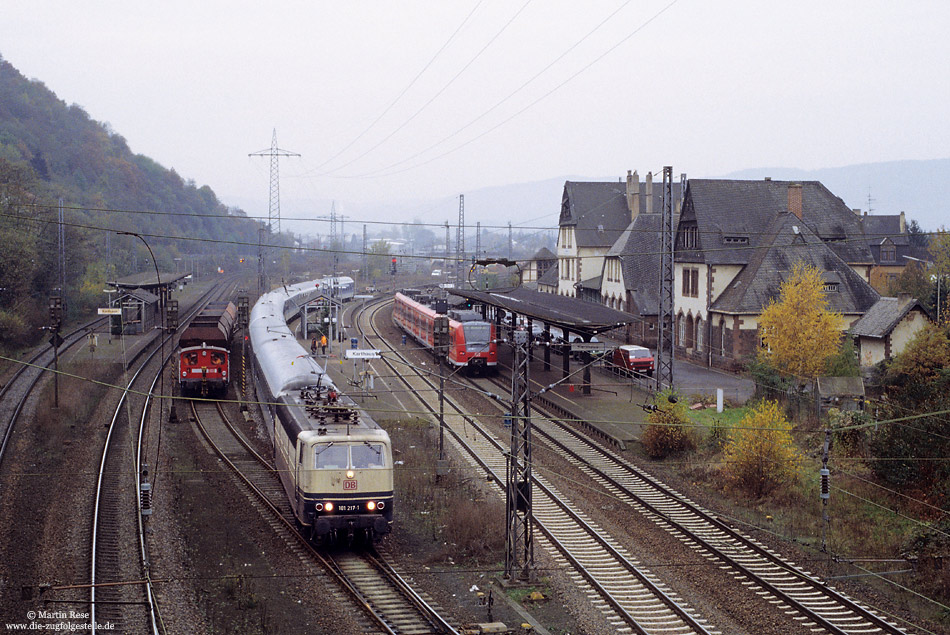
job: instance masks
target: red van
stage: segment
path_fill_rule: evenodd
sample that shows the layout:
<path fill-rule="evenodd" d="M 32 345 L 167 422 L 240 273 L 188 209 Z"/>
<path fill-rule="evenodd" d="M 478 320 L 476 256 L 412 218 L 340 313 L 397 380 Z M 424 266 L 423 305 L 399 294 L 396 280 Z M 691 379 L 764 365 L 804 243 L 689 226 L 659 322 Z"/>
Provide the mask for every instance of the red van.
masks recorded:
<path fill-rule="evenodd" d="M 654 357 L 648 348 L 642 346 L 632 345 L 623 345 L 614 350 L 611 361 L 620 371 L 629 374 L 633 373 L 644 374 L 652 377 L 654 369 Z"/>

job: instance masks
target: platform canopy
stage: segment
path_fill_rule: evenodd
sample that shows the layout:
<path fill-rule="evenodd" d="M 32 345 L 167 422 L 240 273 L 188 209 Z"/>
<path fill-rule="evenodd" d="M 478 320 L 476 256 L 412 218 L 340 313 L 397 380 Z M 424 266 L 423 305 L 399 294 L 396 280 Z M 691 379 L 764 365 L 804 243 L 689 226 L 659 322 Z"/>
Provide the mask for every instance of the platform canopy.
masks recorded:
<path fill-rule="evenodd" d="M 132 289 L 139 288 L 152 291 L 159 287 L 155 272 L 151 271 L 132 275 L 113 281 L 106 282 L 117 289 Z M 189 272 L 182 273 L 166 272 L 160 272 L 161 282 L 161 286 L 168 287 L 191 275 Z"/>
<path fill-rule="evenodd" d="M 593 335 L 605 331 L 624 326 L 637 320 L 633 315 L 607 307 L 601 304 L 520 287 L 510 291 L 488 292 L 465 289 L 448 289 L 449 293 L 470 300 L 499 308 L 512 313 L 530 318 L 575 333 Z"/>

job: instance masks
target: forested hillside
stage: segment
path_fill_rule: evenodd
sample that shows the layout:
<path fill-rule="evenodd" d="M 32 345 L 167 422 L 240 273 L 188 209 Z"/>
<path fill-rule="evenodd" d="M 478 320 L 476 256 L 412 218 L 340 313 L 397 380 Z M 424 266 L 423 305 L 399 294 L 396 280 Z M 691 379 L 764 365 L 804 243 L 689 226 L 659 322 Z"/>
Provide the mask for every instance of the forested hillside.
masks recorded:
<path fill-rule="evenodd" d="M 66 253 L 66 287 L 71 317 L 103 303 L 105 280 L 153 269 L 146 247 L 134 237 L 116 235 L 115 231 L 134 231 L 146 236 L 162 271 L 172 271 L 197 257 L 203 268 L 230 267 L 242 256 L 256 254 L 259 223 L 247 218 L 244 212 L 223 205 L 209 186 L 199 186 L 143 155 L 133 154 L 124 138 L 105 124 L 93 120 L 78 104 L 67 105 L 41 82 L 27 79 L 0 56 L 0 242 L 4 247 L 0 252 L 0 346 L 34 340 L 46 318 L 47 299 L 53 289 L 60 287 L 58 261 L 58 206 L 61 198 L 64 210 Z"/>

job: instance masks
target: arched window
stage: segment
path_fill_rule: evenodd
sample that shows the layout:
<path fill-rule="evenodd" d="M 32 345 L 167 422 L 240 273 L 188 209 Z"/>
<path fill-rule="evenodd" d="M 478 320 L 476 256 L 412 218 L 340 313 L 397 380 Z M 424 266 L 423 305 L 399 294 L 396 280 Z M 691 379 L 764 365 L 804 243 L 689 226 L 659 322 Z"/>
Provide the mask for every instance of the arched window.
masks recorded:
<path fill-rule="evenodd" d="M 703 347 L 704 340 L 703 335 L 703 322 L 701 318 L 697 317 L 696 324 L 696 347 L 695 347 L 697 351 L 702 351 Z"/>
<path fill-rule="evenodd" d="M 695 342 L 695 328 L 693 316 L 690 314 L 686 316 L 685 328 L 686 334 L 686 338 L 684 343 L 685 347 L 689 349 L 694 348 Z"/>
<path fill-rule="evenodd" d="M 681 346 L 685 346 L 684 339 L 685 341 L 685 319 L 682 313 L 678 317 L 678 325 L 677 334 L 678 344 Z"/>
<path fill-rule="evenodd" d="M 724 318 L 720 318 L 719 325 L 720 345 L 720 349 L 719 353 L 721 356 L 725 356 L 725 333 L 726 329 L 725 322 Z"/>

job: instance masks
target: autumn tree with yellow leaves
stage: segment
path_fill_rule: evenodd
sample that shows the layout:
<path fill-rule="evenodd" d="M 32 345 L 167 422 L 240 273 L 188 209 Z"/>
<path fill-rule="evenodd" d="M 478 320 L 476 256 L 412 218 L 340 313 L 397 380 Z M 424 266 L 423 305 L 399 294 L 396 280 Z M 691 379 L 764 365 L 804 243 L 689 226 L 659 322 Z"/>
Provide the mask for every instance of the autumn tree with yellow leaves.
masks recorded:
<path fill-rule="evenodd" d="M 781 285 L 779 301 L 771 300 L 761 315 L 759 321 L 761 344 L 758 354 L 759 359 L 781 373 L 795 377 L 802 383 L 807 379 L 814 379 L 823 373 L 827 360 L 838 352 L 841 335 L 839 328 L 841 316 L 830 309 L 820 271 L 816 268 L 799 262 L 795 266 L 790 277 Z"/>
<path fill-rule="evenodd" d="M 791 435 L 791 426 L 776 401 L 763 401 L 753 408 L 728 434 L 728 439 L 724 449 L 725 466 L 723 470 L 727 481 L 736 489 L 757 498 L 764 496 L 778 488 L 794 482 L 801 474 L 802 458 Z"/>

